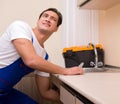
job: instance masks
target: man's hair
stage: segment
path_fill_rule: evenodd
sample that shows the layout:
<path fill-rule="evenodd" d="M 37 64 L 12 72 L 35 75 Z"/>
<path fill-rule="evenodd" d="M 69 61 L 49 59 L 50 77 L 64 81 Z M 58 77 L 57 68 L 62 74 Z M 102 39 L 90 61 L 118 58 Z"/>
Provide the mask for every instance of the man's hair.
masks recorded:
<path fill-rule="evenodd" d="M 48 11 L 52 11 L 56 13 L 58 16 L 58 21 L 57 26 L 60 26 L 62 23 L 62 14 L 55 8 L 49 8 L 45 10 L 40 14 L 39 19 L 40 19 L 44 12 Z"/>

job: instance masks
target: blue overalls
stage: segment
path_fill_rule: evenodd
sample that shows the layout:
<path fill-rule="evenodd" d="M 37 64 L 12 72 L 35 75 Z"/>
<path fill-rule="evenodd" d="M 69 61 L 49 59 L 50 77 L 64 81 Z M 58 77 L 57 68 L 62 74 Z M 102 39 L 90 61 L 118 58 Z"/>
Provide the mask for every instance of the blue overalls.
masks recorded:
<path fill-rule="evenodd" d="M 34 70 L 26 66 L 23 62 L 21 58 L 20 58 L 13 63 L 8 66 L 1 69 L 0 70 L 0 104 L 38 104 L 37 102 L 32 99 L 28 96 L 21 92 L 13 88 L 14 85 L 21 80 L 21 78 L 30 73 L 34 71 Z M 48 55 L 47 53 L 45 58 L 46 60 L 48 59 Z"/>

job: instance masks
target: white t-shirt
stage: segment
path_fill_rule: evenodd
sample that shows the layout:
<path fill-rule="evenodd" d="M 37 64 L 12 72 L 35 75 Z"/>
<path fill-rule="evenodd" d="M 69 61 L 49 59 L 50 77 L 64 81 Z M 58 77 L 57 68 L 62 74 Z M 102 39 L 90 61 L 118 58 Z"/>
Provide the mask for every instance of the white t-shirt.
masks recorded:
<path fill-rule="evenodd" d="M 8 65 L 9 65 L 15 61 L 19 58 L 20 58 L 19 54 L 18 53 L 14 47 L 13 43 L 12 45 L 12 40 L 19 38 L 24 38 L 29 40 L 32 41 L 34 47 L 38 55 L 39 55 L 44 58 L 45 58 L 46 54 L 46 50 L 40 46 L 40 45 L 36 38 L 34 33 L 33 32 L 31 27 L 26 23 L 22 21 L 16 21 L 12 23 L 2 35 L 0 38 L 0 68 L 2 68 Z"/>

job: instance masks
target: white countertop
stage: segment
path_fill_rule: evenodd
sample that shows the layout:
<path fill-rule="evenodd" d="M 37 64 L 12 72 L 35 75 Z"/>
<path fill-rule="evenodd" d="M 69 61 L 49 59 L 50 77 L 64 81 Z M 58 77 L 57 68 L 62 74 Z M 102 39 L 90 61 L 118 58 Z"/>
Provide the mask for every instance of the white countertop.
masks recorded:
<path fill-rule="evenodd" d="M 96 104 L 120 104 L 120 73 L 86 73 L 82 75 L 77 75 L 69 76 L 59 75 L 59 79 L 74 89 L 85 97 L 89 99 Z"/>

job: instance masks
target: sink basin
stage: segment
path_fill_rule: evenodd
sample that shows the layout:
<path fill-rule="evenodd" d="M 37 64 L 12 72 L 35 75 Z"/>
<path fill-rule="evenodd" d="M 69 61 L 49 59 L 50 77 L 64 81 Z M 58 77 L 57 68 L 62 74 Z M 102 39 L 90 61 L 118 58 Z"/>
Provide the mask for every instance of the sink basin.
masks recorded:
<path fill-rule="evenodd" d="M 104 72 L 108 70 L 107 68 L 83 68 L 84 72 Z"/>
<path fill-rule="evenodd" d="M 120 68 L 108 68 L 104 67 L 106 68 L 83 68 L 83 69 L 85 73 L 92 72 L 101 72 L 114 73 L 120 72 Z"/>

